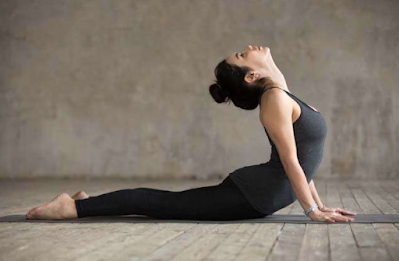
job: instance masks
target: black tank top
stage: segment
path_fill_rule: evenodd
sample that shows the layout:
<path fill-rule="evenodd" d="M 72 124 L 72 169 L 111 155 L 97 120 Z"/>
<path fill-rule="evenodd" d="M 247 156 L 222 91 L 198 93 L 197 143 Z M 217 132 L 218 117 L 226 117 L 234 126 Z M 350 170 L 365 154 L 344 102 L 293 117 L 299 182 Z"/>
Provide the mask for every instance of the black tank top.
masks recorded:
<path fill-rule="evenodd" d="M 238 169 L 229 174 L 230 177 L 254 208 L 263 214 L 269 215 L 291 204 L 297 199 L 279 157 L 277 149 L 274 143 L 270 138 L 267 132 L 266 127 L 264 129 L 271 145 L 271 153 L 269 161 L 265 163 L 250 166 L 246 166 Z M 308 183 L 311 181 L 322 160 L 325 140 L 327 132 L 327 128 L 326 123 L 321 113 L 313 109 L 290 92 L 278 87 L 270 87 L 264 93 L 270 89 L 275 88 L 279 88 L 285 92 L 298 103 L 301 109 L 301 113 L 298 119 L 293 123 L 293 127 L 297 151 L 298 160 L 306 176 Z"/>

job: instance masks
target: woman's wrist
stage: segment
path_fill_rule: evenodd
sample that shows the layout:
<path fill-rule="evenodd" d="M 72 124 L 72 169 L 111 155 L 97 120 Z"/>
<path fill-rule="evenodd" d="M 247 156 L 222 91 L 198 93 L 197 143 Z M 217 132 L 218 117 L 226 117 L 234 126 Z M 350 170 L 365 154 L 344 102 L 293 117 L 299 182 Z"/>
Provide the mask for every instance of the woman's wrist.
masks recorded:
<path fill-rule="evenodd" d="M 323 204 L 319 205 L 318 204 L 318 208 L 320 211 L 324 211 L 325 207 L 325 205 Z"/>
<path fill-rule="evenodd" d="M 312 212 L 317 209 L 318 209 L 318 205 L 316 203 L 312 205 L 307 209 L 302 212 L 307 216 L 308 216 L 308 214 Z"/>
<path fill-rule="evenodd" d="M 323 212 L 318 209 L 314 209 L 316 210 L 310 212 L 307 216 L 311 218 L 312 219 L 316 217 L 321 213 Z"/>

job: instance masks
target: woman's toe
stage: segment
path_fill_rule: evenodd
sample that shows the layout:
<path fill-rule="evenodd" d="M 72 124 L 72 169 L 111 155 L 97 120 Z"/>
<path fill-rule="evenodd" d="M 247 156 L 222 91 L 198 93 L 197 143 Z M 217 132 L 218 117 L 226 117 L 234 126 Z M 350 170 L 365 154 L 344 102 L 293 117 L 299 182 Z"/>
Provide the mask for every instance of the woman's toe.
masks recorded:
<path fill-rule="evenodd" d="M 33 215 L 34 211 L 34 209 L 32 209 L 28 211 L 25 216 L 26 216 L 27 219 L 31 219 Z"/>

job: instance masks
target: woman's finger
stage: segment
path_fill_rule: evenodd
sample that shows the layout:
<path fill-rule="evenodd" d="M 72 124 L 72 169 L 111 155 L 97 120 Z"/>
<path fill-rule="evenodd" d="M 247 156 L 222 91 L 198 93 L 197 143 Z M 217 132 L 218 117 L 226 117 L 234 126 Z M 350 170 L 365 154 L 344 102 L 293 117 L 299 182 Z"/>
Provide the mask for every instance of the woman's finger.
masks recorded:
<path fill-rule="evenodd" d="M 342 209 L 339 209 L 339 212 L 343 214 L 356 215 L 356 212 L 346 210 Z"/>
<path fill-rule="evenodd" d="M 326 218 L 326 221 L 330 223 L 335 223 L 335 221 L 334 220 L 330 218 Z"/>
<path fill-rule="evenodd" d="M 346 210 L 345 209 L 344 214 L 356 215 L 357 213 L 352 211 L 348 211 Z"/>
<path fill-rule="evenodd" d="M 334 218 L 334 219 L 338 221 L 347 222 L 353 221 L 355 219 L 351 218 L 348 218 L 343 216 L 337 215 L 336 215 L 332 217 Z"/>
<path fill-rule="evenodd" d="M 341 212 L 346 213 L 350 214 L 348 213 L 355 214 L 357 213 L 352 211 L 351 211 L 339 208 L 336 209 L 340 211 Z"/>

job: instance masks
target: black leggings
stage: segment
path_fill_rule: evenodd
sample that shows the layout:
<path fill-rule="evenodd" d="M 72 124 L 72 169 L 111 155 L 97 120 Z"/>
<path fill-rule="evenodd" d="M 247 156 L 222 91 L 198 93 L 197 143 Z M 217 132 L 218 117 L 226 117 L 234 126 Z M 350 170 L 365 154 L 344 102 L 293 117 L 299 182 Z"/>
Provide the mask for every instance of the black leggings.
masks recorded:
<path fill-rule="evenodd" d="M 254 209 L 231 179 L 228 177 L 219 184 L 212 186 L 201 187 L 180 191 L 172 191 L 149 188 L 139 188 L 119 190 L 80 200 L 74 200 L 79 218 L 93 216 L 130 215 L 144 215 L 158 219 L 175 219 L 198 220 L 236 220 L 258 218 L 267 216 Z"/>

